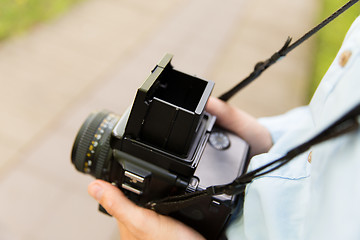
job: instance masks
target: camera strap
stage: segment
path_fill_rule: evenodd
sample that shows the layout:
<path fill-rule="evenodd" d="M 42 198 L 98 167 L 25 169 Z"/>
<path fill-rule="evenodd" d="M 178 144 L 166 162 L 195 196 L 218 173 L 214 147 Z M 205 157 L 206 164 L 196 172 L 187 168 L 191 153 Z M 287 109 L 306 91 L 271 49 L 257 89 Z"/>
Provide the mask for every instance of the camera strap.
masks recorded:
<path fill-rule="evenodd" d="M 287 152 L 284 156 L 252 171 L 246 173 L 236 178 L 233 182 L 228 184 L 211 186 L 201 191 L 197 191 L 181 195 L 168 197 L 160 200 L 147 203 L 145 207 L 152 209 L 161 214 L 167 214 L 190 206 L 208 197 L 225 194 L 230 195 L 235 195 L 243 193 L 247 184 L 253 181 L 254 179 L 269 173 L 283 166 L 289 162 L 295 157 L 311 148 L 313 146 L 354 131 L 359 129 L 360 121 L 360 103 L 329 126 L 309 140 Z"/>
<path fill-rule="evenodd" d="M 243 193 L 247 184 L 251 182 L 256 178 L 269 173 L 281 167 L 289 162 L 295 157 L 309 149 L 313 146 L 323 142 L 356 130 L 359 128 L 360 116 L 360 103 L 351 110 L 329 126 L 324 130 L 309 140 L 287 152 L 284 156 L 269 163 L 259 168 L 244 174 L 235 179 L 232 183 L 221 185 L 210 186 L 204 190 L 187 193 L 182 195 L 172 196 L 162 199 L 156 201 L 152 201 L 146 204 L 145 207 L 165 215 L 185 208 L 205 199 L 213 196 L 225 194 L 230 195 L 234 195 Z M 224 101 L 228 100 L 240 90 L 256 79 L 261 73 L 273 64 L 280 58 L 283 57 L 337 17 L 360 0 L 351 0 L 319 24 L 294 43 L 290 45 L 292 39 L 289 37 L 282 48 L 274 54 L 266 61 L 257 63 L 252 73 L 237 85 L 219 97 Z"/>
<path fill-rule="evenodd" d="M 336 18 L 360 0 L 351 0 L 331 15 L 300 38 L 295 42 L 291 44 L 292 38 L 289 36 L 285 43 L 281 49 L 273 54 L 270 58 L 264 61 L 259 62 L 256 64 L 252 73 L 235 86 L 223 94 L 218 98 L 224 101 L 227 101 L 239 91 L 255 80 L 258 77 L 269 67 L 275 63 L 281 58 L 286 56 L 287 54 L 312 36 L 325 26 Z"/>

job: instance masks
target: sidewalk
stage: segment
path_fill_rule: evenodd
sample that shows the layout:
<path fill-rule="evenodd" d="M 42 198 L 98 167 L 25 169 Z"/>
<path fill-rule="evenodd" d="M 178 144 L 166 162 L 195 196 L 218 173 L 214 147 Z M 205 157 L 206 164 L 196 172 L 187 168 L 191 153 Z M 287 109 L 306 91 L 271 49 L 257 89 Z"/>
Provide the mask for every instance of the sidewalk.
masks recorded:
<path fill-rule="evenodd" d="M 87 195 L 87 185 L 93 178 L 76 172 L 70 161 L 70 153 L 74 138 L 80 126 L 91 111 L 105 108 L 120 114 L 131 104 L 138 88 L 165 53 L 174 53 L 172 64 L 178 70 L 217 82 L 213 94 L 217 96 L 249 74 L 257 61 L 264 60 L 281 47 L 288 35 L 296 39 L 313 26 L 317 7 L 314 1 L 259 0 L 255 1 L 237 0 L 221 1 L 217 0 L 179 1 L 88 0 L 78 5 L 61 18 L 35 28 L 28 34 L 0 44 L 0 104 L 1 108 L 0 129 L 0 191 L 2 198 L 0 206 L 0 240 L 35 239 L 118 239 L 116 224 L 113 219 L 98 213 L 96 202 Z M 283 60 L 269 69 L 257 81 L 233 98 L 230 102 L 257 116 L 275 115 L 304 103 L 304 93 L 311 63 L 311 41 L 297 49 Z"/>

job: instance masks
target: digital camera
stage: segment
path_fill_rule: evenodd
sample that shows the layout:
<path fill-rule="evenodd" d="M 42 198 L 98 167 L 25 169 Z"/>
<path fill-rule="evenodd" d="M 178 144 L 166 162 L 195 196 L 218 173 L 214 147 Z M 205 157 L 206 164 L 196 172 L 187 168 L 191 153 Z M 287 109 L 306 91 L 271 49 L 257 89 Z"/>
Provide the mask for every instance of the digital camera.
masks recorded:
<path fill-rule="evenodd" d="M 172 55 L 167 54 L 152 71 L 150 75 L 138 90 L 132 106 L 122 116 L 108 111 L 102 111 L 91 113 L 81 127 L 77 135 L 73 146 L 71 158 L 73 163 L 78 171 L 92 175 L 96 178 L 105 180 L 115 185 L 123 191 L 129 199 L 141 206 L 151 201 L 181 194 L 202 190 L 209 186 L 229 183 L 243 173 L 247 167 L 249 147 L 247 143 L 235 135 L 220 128 L 215 125 L 216 117 L 206 112 L 205 107 L 213 89 L 214 83 L 184 73 L 174 69 L 171 64 Z M 218 239 L 237 205 L 239 196 L 224 195 L 210 197 L 189 207 L 173 212 L 170 216 L 181 221 L 198 231 L 209 239 Z"/>

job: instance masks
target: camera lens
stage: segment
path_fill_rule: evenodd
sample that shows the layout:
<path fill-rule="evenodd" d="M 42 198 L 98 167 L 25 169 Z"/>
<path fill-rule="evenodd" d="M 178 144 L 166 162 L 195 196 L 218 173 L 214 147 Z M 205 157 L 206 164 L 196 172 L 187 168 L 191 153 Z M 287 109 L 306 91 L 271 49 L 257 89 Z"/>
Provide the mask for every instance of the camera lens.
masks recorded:
<path fill-rule="evenodd" d="M 77 135 L 73 146 L 71 158 L 73 163 L 78 171 L 90 174 L 97 178 L 103 178 L 104 170 L 108 169 L 109 161 L 111 156 L 110 139 L 112 130 L 120 117 L 107 111 L 101 111 L 90 114 L 81 127 Z"/>

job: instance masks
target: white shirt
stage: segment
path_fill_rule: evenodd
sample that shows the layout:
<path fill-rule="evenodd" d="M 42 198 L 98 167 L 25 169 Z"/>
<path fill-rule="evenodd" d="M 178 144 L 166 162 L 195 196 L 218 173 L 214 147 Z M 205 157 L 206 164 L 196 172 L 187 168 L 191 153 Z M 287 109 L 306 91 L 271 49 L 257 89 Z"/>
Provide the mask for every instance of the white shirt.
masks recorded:
<path fill-rule="evenodd" d="M 277 170 L 255 180 L 246 187 L 243 214 L 227 228 L 228 239 L 272 239 L 276 240 L 303 239 L 360 239 L 360 131 L 358 130 L 312 147 L 309 151 L 298 156 L 288 164 Z M 268 153 L 255 156 L 250 163 L 249 170 L 259 167 L 283 155 L 292 148 L 304 142 L 329 125 L 360 102 L 360 17 L 358 17 L 350 29 L 337 56 L 319 86 L 311 102 L 308 106 L 297 108 L 283 115 L 271 118 L 261 119 L 261 123 L 267 127 L 272 135 L 274 144 Z"/>

